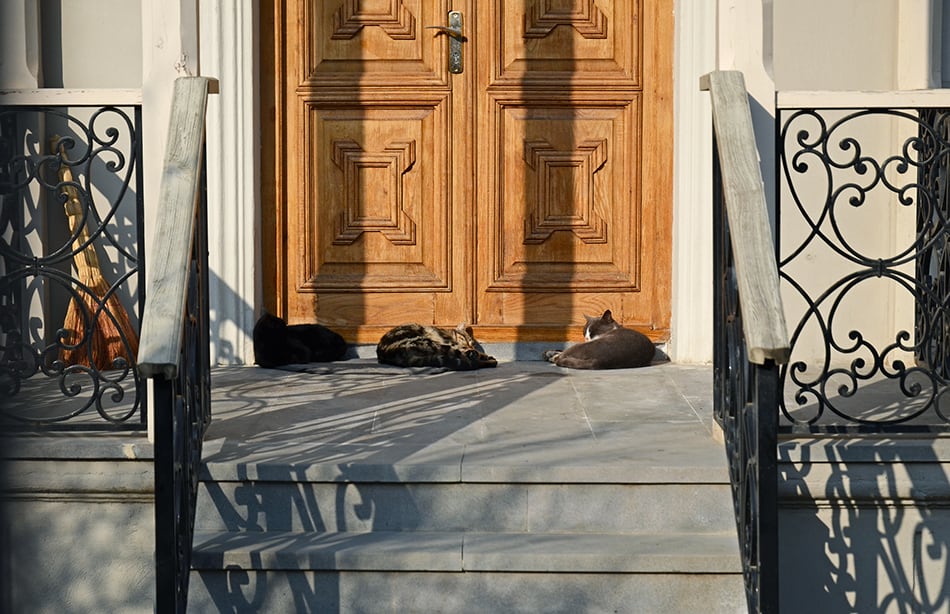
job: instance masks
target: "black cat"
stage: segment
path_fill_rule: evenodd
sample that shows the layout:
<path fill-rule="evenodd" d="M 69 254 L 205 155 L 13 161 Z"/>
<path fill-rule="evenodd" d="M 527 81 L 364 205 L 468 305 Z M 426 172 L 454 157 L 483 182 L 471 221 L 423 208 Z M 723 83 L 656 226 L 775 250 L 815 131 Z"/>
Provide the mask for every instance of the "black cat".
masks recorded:
<path fill-rule="evenodd" d="M 459 371 L 498 366 L 496 359 L 480 351 L 470 329 L 463 324 L 451 330 L 417 324 L 404 324 L 396 327 L 387 332 L 380 340 L 377 346 L 377 358 L 380 363 L 403 367 L 433 367 Z"/>
<path fill-rule="evenodd" d="M 267 369 L 290 364 L 318 362 L 329 362 L 342 358 L 347 351 L 347 344 L 339 334 L 320 324 L 305 324 L 289 325 L 282 319 L 265 311 L 258 320 L 253 330 L 253 341 L 256 364 Z"/>
<path fill-rule="evenodd" d="M 605 369 L 641 367 L 650 364 L 654 358 L 656 351 L 654 344 L 644 335 L 637 331 L 623 327 L 613 319 L 611 311 L 607 310 L 600 318 L 585 316 L 587 321 L 584 332 L 586 341 L 569 347 L 562 351 L 551 350 L 544 353 L 544 359 L 562 367 L 581 369 Z"/>

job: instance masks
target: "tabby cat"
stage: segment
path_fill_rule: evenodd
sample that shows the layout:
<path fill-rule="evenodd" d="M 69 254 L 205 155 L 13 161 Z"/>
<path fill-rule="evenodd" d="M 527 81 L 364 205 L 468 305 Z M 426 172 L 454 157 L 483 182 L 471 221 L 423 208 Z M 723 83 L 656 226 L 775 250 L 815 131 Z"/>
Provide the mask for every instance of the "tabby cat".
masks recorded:
<path fill-rule="evenodd" d="M 648 365 L 653 361 L 656 350 L 649 338 L 637 331 L 623 327 L 613 319 L 611 311 L 607 309 L 601 317 L 597 318 L 584 315 L 587 321 L 584 331 L 585 341 L 571 346 L 562 351 L 550 350 L 543 354 L 544 359 L 562 367 L 581 369 L 607 369 L 640 367 Z"/>
<path fill-rule="evenodd" d="M 256 365 L 266 368 L 273 368 L 291 364 L 334 361 L 343 357 L 347 349 L 346 341 L 336 332 L 320 324 L 306 324 L 288 325 L 283 319 L 264 311 L 255 325 L 252 334 Z"/>
<path fill-rule="evenodd" d="M 403 367 L 438 367 L 450 370 L 462 371 L 497 366 L 496 359 L 480 351 L 470 329 L 463 324 L 451 330 L 416 324 L 404 324 L 391 329 L 380 340 L 377 346 L 377 358 L 379 363 Z"/>

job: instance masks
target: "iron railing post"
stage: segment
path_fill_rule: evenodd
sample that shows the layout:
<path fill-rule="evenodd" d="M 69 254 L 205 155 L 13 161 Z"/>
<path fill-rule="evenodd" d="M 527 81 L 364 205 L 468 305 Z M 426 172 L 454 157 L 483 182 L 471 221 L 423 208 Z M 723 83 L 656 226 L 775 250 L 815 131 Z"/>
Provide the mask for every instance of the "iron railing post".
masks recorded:
<path fill-rule="evenodd" d="M 154 439 L 155 527 L 156 590 L 155 601 L 155 612 L 160 613 L 175 612 L 179 601 L 178 564 L 177 547 L 169 549 L 168 544 L 176 544 L 180 519 L 176 506 L 175 485 L 176 481 L 174 439 L 175 422 L 172 409 L 175 399 L 172 381 L 155 377 L 153 388 L 154 411 L 153 424 Z"/>

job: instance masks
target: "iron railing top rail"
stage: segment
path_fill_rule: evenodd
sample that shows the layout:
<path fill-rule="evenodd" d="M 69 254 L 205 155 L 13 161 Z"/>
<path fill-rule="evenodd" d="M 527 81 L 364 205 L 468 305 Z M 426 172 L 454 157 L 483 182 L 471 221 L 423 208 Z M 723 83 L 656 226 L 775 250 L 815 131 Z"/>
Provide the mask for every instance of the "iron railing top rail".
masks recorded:
<path fill-rule="evenodd" d="M 141 89 L 111 88 L 37 88 L 35 89 L 0 89 L 0 106 L 33 106 L 44 107 L 67 106 L 108 106 L 113 107 L 138 106 L 142 104 L 143 97 Z"/>
<path fill-rule="evenodd" d="M 874 108 L 909 109 L 938 108 L 950 108 L 950 89 L 930 89 L 924 90 L 867 91 L 777 91 L 775 97 L 777 110 L 788 109 L 839 109 L 843 110 Z"/>
<path fill-rule="evenodd" d="M 185 316 L 191 253 L 201 173 L 207 95 L 216 89 L 216 80 L 204 77 L 180 77 L 175 81 L 159 198 L 161 209 L 156 228 L 151 237 L 153 244 L 162 247 L 162 256 L 154 258 L 148 271 L 147 296 L 143 317 L 138 358 L 139 368 L 145 377 L 163 377 L 169 380 L 177 377 L 182 343 L 182 326 Z"/>
<path fill-rule="evenodd" d="M 721 168 L 722 188 L 729 221 L 732 247 L 734 256 L 739 299 L 748 358 L 753 364 L 764 364 L 770 360 L 782 365 L 788 361 L 790 349 L 780 292 L 776 259 L 766 200 L 746 88 L 742 73 L 737 71 L 714 71 L 701 77 L 700 88 L 710 92 L 714 129 Z"/>

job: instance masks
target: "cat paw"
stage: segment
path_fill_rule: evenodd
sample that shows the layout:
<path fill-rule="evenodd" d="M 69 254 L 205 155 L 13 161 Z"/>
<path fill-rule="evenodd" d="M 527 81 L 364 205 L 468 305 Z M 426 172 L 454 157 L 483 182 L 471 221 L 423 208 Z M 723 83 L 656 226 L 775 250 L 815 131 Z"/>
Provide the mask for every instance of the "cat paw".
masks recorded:
<path fill-rule="evenodd" d="M 542 356 L 545 361 L 551 362 L 555 362 L 557 358 L 562 352 L 558 350 L 549 350 L 544 352 Z"/>

